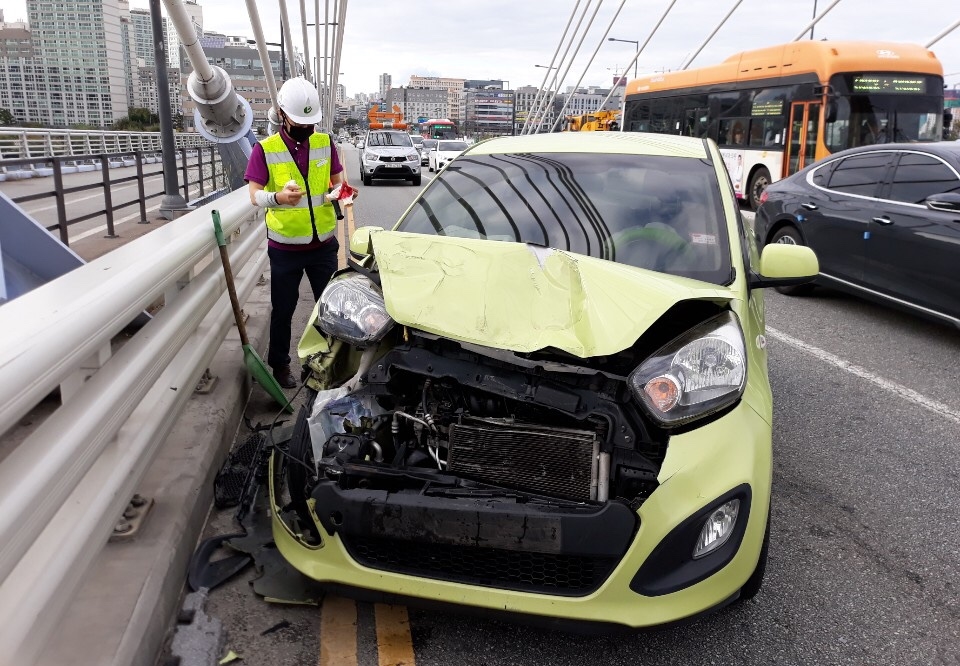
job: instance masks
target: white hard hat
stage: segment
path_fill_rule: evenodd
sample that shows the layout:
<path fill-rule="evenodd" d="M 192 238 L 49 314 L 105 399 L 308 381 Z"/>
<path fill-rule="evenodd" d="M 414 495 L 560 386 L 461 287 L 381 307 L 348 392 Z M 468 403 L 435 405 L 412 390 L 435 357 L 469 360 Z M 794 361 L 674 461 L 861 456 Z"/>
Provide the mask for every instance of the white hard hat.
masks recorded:
<path fill-rule="evenodd" d="M 322 118 L 319 95 L 315 86 L 301 76 L 287 80 L 278 91 L 278 103 L 282 111 L 289 117 L 292 122 L 303 125 L 307 125 L 320 122 Z"/>

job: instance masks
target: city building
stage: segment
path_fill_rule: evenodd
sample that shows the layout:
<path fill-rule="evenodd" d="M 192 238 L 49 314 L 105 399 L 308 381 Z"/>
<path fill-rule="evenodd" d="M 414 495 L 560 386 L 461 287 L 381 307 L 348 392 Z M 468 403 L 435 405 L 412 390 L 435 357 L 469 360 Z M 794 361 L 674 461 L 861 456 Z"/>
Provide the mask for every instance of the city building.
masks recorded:
<path fill-rule="evenodd" d="M 244 39 L 211 33 L 206 33 L 200 41 L 208 62 L 223 69 L 230 77 L 236 92 L 249 102 L 254 114 L 254 131 L 265 135 L 267 128 L 267 115 L 272 103 L 264 72 L 258 50 Z M 184 89 L 182 94 L 184 131 L 196 131 L 194 120 L 195 105 L 185 89 L 188 78 L 193 71 L 186 54 L 182 52 L 181 58 L 180 79 Z M 275 77 L 279 82 L 281 69 L 281 55 L 279 50 L 268 50 L 270 62 Z"/>
<path fill-rule="evenodd" d="M 459 124 L 464 116 L 464 88 L 465 80 L 460 78 L 434 77 L 411 75 L 409 83 L 410 88 L 424 88 L 445 90 L 447 94 L 446 111 L 445 117 Z"/>
<path fill-rule="evenodd" d="M 389 73 L 384 73 L 379 76 L 379 100 L 385 100 L 387 93 L 392 87 L 392 77 Z"/>
<path fill-rule="evenodd" d="M 465 85 L 465 111 L 462 131 L 469 136 L 485 136 L 508 135 L 515 133 L 515 117 L 514 90 L 504 90 L 502 81 L 496 80 L 485 81 L 481 80 L 466 80 Z"/>
<path fill-rule="evenodd" d="M 550 90 L 544 91 L 539 100 L 537 98 L 540 88 L 533 86 L 522 86 L 515 89 L 517 131 L 522 130 L 530 115 L 530 123 L 545 129 L 552 127 L 556 118 L 556 112 L 560 108 L 554 104 L 550 104 L 538 114 L 533 117 L 534 105 L 535 100 L 538 108 L 546 104 L 552 94 Z"/>
<path fill-rule="evenodd" d="M 18 122 L 54 127 L 81 125 L 104 127 L 127 115 L 129 103 L 120 12 L 120 0 L 27 0 L 28 24 L 9 28 L 3 23 L 1 40 L 5 55 L 0 53 L 0 108 L 8 108 Z M 29 49 L 24 42 L 29 34 Z"/>
<path fill-rule="evenodd" d="M 385 103 L 386 109 L 392 109 L 395 104 L 403 111 L 405 121 L 410 125 L 418 124 L 432 118 L 446 118 L 450 115 L 448 105 L 448 91 L 439 89 L 404 87 L 389 89 Z"/>

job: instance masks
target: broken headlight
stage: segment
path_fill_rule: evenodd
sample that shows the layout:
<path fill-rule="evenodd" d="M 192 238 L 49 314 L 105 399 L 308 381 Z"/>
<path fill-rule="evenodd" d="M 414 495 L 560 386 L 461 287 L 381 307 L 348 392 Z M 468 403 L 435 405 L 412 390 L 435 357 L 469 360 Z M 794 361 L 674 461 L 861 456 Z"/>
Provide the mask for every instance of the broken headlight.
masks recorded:
<path fill-rule="evenodd" d="M 737 318 L 732 312 L 726 312 L 701 324 L 667 344 L 632 372 L 628 380 L 631 392 L 653 418 L 665 426 L 679 425 L 720 410 L 738 400 L 744 389 L 746 381 L 746 353 L 742 330 Z"/>
<path fill-rule="evenodd" d="M 368 278 L 355 273 L 351 273 L 331 281 L 322 293 L 319 303 L 317 324 L 324 333 L 354 345 L 362 347 L 379 341 L 395 323 L 386 311 L 382 292 Z"/>

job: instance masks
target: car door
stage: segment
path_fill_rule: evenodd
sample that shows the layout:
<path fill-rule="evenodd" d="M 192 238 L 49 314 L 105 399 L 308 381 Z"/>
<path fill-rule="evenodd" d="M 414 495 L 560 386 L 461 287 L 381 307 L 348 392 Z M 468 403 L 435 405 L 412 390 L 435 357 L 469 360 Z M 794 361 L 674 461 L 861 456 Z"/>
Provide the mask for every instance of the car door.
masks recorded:
<path fill-rule="evenodd" d="M 902 151 L 883 201 L 871 218 L 869 237 L 866 245 L 865 282 L 879 291 L 918 306 L 960 318 L 960 211 L 933 210 L 923 203 L 931 194 L 960 193 L 960 175 L 954 167 L 935 155 L 918 151 Z"/>
<path fill-rule="evenodd" d="M 863 278 L 865 239 L 880 188 L 887 178 L 892 158 L 891 151 L 876 151 L 852 155 L 841 160 L 834 166 L 825 185 L 820 187 L 810 186 L 810 196 L 800 198 L 797 202 L 798 209 L 794 214 L 805 218 L 802 226 L 807 242 L 817 254 L 822 275 L 859 284 Z"/>

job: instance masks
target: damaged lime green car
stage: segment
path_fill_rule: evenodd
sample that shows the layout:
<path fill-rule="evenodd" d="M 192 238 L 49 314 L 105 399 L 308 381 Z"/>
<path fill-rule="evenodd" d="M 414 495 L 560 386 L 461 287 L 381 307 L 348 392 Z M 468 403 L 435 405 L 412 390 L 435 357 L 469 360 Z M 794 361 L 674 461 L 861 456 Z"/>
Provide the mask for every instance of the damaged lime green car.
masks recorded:
<path fill-rule="evenodd" d="M 361 227 L 350 243 L 356 262 L 334 277 L 319 302 L 299 347 L 312 392 L 286 453 L 285 483 L 272 486 L 274 540 L 286 560 L 310 578 L 363 596 L 449 604 L 563 621 L 642 627 L 681 621 L 759 592 L 767 556 L 772 467 L 772 409 L 764 334 L 763 287 L 803 283 L 818 274 L 816 256 L 805 246 L 770 245 L 759 256 L 740 215 L 720 154 L 712 141 L 627 133 L 565 133 L 496 139 L 474 146 L 456 159 L 418 196 L 393 231 Z"/>

